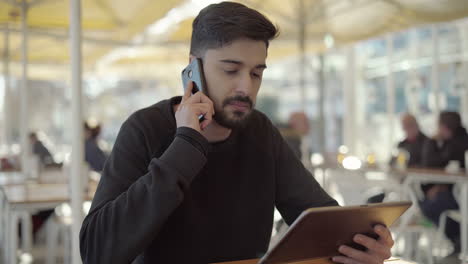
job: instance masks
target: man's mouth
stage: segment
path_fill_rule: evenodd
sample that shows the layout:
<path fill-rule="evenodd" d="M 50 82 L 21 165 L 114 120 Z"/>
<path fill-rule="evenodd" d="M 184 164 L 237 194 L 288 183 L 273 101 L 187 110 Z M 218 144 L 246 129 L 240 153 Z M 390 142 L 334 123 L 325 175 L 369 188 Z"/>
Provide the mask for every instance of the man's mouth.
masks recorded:
<path fill-rule="evenodd" d="M 249 110 L 250 108 L 250 104 L 246 102 L 236 101 L 232 101 L 227 105 L 231 106 L 234 110 L 239 111 L 245 112 Z"/>

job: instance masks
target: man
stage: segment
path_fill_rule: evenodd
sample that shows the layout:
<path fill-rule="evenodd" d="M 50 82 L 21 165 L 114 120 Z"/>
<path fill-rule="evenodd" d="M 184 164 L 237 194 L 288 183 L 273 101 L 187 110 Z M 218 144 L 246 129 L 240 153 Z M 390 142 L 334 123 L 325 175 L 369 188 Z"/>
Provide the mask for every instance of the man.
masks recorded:
<path fill-rule="evenodd" d="M 405 113 L 401 118 L 401 125 L 406 137 L 404 140 L 398 143 L 398 149 L 402 149 L 408 152 L 409 158 L 406 165 L 409 167 L 422 167 L 422 154 L 424 143 L 428 139 L 426 135 L 420 131 L 419 125 L 415 117 L 409 113 Z M 367 203 L 381 203 L 386 198 L 386 194 L 382 192 L 367 199 Z M 393 156 L 389 164 L 394 167 L 397 160 L 397 157 Z"/>
<path fill-rule="evenodd" d="M 338 204 L 325 193 L 293 153 L 267 118 L 253 108 L 266 64 L 268 42 L 277 35 L 277 30 L 271 22 L 258 12 L 238 3 L 225 2 L 211 5 L 202 10 L 193 23 L 190 59 L 202 58 L 208 93 L 191 93 L 193 84 L 189 84 L 183 97 L 173 98 L 136 112 L 123 124 L 111 154 L 106 164 L 89 214 L 84 221 L 81 233 L 81 252 L 84 263 L 129 263 L 136 258 L 136 263 L 210 263 L 259 257 L 266 252 L 272 229 L 274 206 L 278 208 L 286 222 L 290 225 L 305 208 Z M 341 246 L 339 251 L 344 254 L 333 259 L 339 263 L 382 263 L 389 255 L 393 241 L 388 229 L 380 226 L 375 229 L 380 237 L 378 241 L 359 234 L 355 239 L 368 248 L 365 252 Z M 199 122 L 199 115 L 204 115 L 204 121 Z"/>
<path fill-rule="evenodd" d="M 402 128 L 405 133 L 406 138 L 398 144 L 398 148 L 401 148 L 405 150 L 409 153 L 409 159 L 407 165 L 409 167 L 422 167 L 422 150 L 425 142 L 428 138 L 425 134 L 421 132 L 417 120 L 413 115 L 407 113 L 402 116 L 401 121 Z"/>
<path fill-rule="evenodd" d="M 426 142 L 423 151 L 423 163 L 424 167 L 433 168 L 445 168 L 450 161 L 457 161 L 461 167 L 465 168 L 465 153 L 468 149 L 468 135 L 465 129 L 462 125 L 460 115 L 455 112 L 442 112 L 439 117 L 438 127 L 438 131 L 434 138 Z M 459 207 L 452 192 L 453 185 L 430 184 L 423 186 L 426 198 L 420 205 L 424 215 L 436 224 L 439 224 L 439 219 L 442 213 L 447 210 L 457 210 Z M 447 221 L 445 233 L 454 245 L 454 253 L 460 252 L 460 229 L 458 223 L 449 218 Z"/>

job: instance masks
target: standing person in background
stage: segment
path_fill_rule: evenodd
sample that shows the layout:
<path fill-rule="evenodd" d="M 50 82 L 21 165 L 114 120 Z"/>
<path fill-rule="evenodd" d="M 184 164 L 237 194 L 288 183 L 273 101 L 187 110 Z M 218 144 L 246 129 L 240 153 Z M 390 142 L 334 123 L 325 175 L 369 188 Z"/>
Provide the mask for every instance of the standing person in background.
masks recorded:
<path fill-rule="evenodd" d="M 438 131 L 436 135 L 425 143 L 423 151 L 423 166 L 429 168 L 445 168 L 450 161 L 457 161 L 460 167 L 465 167 L 465 153 L 468 149 L 468 134 L 462 124 L 460 115 L 456 112 L 442 112 L 439 117 L 438 127 Z M 424 215 L 438 225 L 440 216 L 445 210 L 456 210 L 460 207 L 455 199 L 452 191 L 453 185 L 432 184 L 422 186 L 426 198 L 420 205 Z M 453 242 L 455 249 L 454 253 L 460 252 L 460 231 L 459 224 L 448 217 L 445 232 L 448 238 Z"/>
<path fill-rule="evenodd" d="M 103 150 L 99 146 L 98 141 L 98 137 L 101 131 L 101 126 L 99 125 L 92 127 L 87 123 L 84 124 L 85 136 L 85 161 L 87 162 L 91 169 L 97 172 L 101 172 L 103 170 L 104 164 L 107 158 L 107 156 Z"/>

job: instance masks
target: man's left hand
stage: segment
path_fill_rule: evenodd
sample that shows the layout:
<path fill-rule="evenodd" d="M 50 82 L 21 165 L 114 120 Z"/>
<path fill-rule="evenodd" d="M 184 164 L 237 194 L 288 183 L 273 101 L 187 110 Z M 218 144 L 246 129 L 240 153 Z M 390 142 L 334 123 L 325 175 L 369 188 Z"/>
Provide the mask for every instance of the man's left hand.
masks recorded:
<path fill-rule="evenodd" d="M 367 250 L 363 251 L 352 248 L 348 246 L 343 245 L 339 247 L 339 252 L 345 256 L 336 256 L 331 259 L 336 263 L 351 264 L 382 264 L 386 260 L 391 257 L 391 249 L 394 245 L 394 241 L 392 237 L 389 229 L 381 225 L 377 225 L 374 229 L 375 233 L 380 237 L 378 239 L 374 239 L 364 235 L 359 234 L 353 237 L 353 241 L 367 248 Z"/>

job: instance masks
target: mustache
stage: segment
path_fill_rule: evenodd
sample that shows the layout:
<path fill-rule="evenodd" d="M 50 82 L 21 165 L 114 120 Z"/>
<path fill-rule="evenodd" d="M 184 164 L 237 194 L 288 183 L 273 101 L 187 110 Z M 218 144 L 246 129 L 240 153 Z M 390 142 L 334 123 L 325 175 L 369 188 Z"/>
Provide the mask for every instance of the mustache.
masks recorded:
<path fill-rule="evenodd" d="M 253 103 L 251 99 L 247 96 L 244 96 L 238 95 L 236 96 L 230 97 L 225 99 L 223 102 L 223 107 L 233 102 L 233 101 L 237 101 L 247 103 L 251 109 L 253 107 Z"/>

